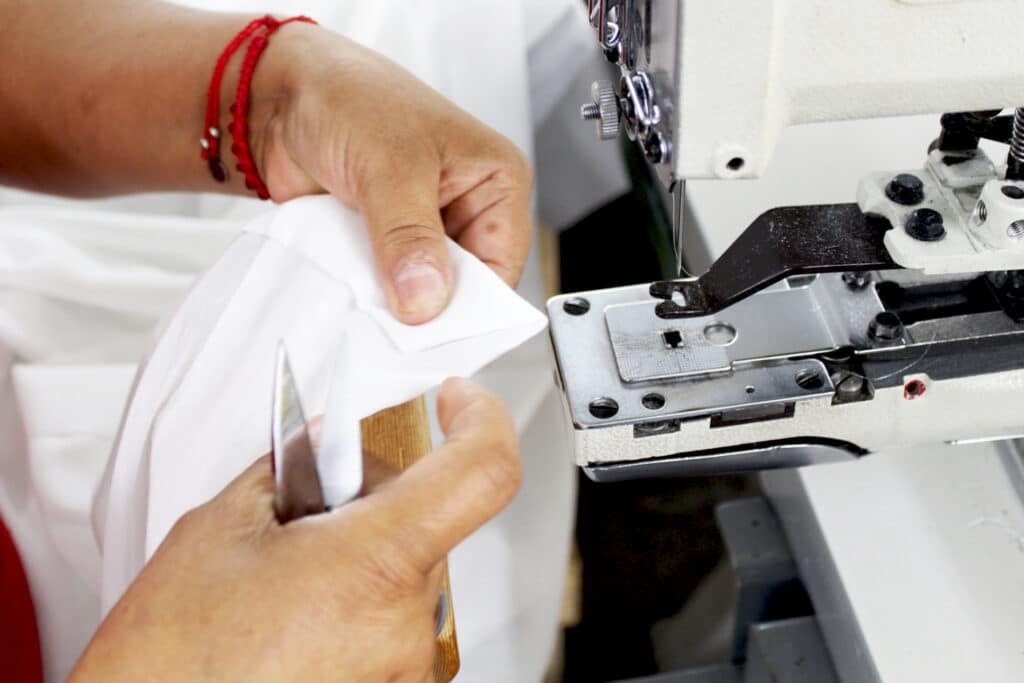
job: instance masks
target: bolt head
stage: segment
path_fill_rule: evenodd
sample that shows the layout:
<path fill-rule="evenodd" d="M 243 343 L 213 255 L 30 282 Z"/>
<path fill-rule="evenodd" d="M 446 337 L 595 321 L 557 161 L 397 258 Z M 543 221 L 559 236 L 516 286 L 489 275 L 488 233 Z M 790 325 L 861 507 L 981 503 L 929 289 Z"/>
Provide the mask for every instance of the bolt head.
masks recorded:
<path fill-rule="evenodd" d="M 833 377 L 833 382 L 836 389 L 836 395 L 839 400 L 847 402 L 855 400 L 861 397 L 864 391 L 865 381 L 863 377 L 852 373 L 841 373 L 837 376 Z"/>
<path fill-rule="evenodd" d="M 942 239 L 946 233 L 942 214 L 932 209 L 918 209 L 911 213 L 906 222 L 905 227 L 906 232 L 914 238 L 921 241 L 936 241 Z"/>
<path fill-rule="evenodd" d="M 886 196 L 891 200 L 899 204 L 909 206 L 917 205 L 923 201 L 924 197 L 923 183 L 920 178 L 912 174 L 899 174 L 892 179 L 885 189 Z"/>
<path fill-rule="evenodd" d="M 645 155 L 648 161 L 653 164 L 657 164 L 667 162 L 669 154 L 669 146 L 663 135 L 657 132 L 654 132 L 647 137 L 644 145 Z"/>
<path fill-rule="evenodd" d="M 863 290 L 871 283 L 872 279 L 871 273 L 866 271 L 851 271 L 843 273 L 842 279 L 849 289 L 856 291 Z"/>
<path fill-rule="evenodd" d="M 586 298 L 580 297 L 571 297 L 563 302 L 563 309 L 565 313 L 575 316 L 581 316 L 586 314 L 590 309 L 590 303 Z"/>
<path fill-rule="evenodd" d="M 868 327 L 868 336 L 878 342 L 895 342 L 902 338 L 904 329 L 903 325 L 898 315 L 890 311 L 884 311 L 877 314 Z"/>

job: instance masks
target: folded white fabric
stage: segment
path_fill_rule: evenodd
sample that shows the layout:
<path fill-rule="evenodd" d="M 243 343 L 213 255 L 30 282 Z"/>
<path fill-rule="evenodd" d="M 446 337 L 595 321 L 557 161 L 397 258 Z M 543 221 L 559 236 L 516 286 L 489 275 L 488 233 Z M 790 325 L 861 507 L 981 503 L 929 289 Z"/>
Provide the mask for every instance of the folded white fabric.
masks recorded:
<path fill-rule="evenodd" d="M 449 243 L 456 283 L 452 303 L 438 319 L 420 326 L 403 325 L 390 314 L 373 269 L 369 243 L 360 217 L 329 197 L 310 197 L 291 201 L 257 219 L 200 280 L 165 325 L 146 364 L 141 368 L 94 513 L 103 554 L 101 601 L 105 612 L 115 603 L 181 514 L 211 498 L 268 448 L 275 349 L 281 339 L 286 344 L 308 415 L 322 413 L 340 338 L 352 351 L 351 376 L 342 378 L 340 390 L 347 392 L 352 422 L 417 395 L 452 375 L 469 375 L 543 329 L 545 318 L 502 282 L 491 270 L 453 243 Z"/>

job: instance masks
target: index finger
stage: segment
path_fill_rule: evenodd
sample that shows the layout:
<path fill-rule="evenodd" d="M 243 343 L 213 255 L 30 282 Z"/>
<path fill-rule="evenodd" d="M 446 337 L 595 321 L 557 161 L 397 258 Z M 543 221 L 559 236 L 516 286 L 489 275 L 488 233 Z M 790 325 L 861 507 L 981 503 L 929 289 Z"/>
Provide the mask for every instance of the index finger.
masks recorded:
<path fill-rule="evenodd" d="M 482 179 L 453 197 L 443 197 L 442 216 L 447 234 L 463 247 L 489 266 L 508 284 L 514 287 L 518 282 L 528 257 L 532 232 L 530 201 L 532 186 L 532 171 L 528 161 L 511 142 L 506 142 L 490 152 L 486 163 L 479 163 L 480 168 L 473 168 L 470 174 Z"/>

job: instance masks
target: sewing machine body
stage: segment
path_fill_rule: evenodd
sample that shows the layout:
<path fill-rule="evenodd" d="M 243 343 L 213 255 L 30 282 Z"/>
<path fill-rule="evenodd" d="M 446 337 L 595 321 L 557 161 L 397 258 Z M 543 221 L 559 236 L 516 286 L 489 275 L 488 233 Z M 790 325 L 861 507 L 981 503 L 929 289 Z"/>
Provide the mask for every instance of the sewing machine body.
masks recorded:
<path fill-rule="evenodd" d="M 816 614 L 827 658 L 839 681 L 1018 680 L 1023 667 L 1015 641 L 998 636 L 1023 630 L 1024 467 L 1014 439 L 1024 434 L 1024 109 L 1008 116 L 998 111 L 1024 105 L 1023 3 L 1004 0 L 863 0 L 852 4 L 819 0 L 588 0 L 591 20 L 607 57 L 621 70 L 620 83 L 596 84 L 583 113 L 606 139 L 623 132 L 637 143 L 674 198 L 677 246 L 685 229 L 736 234 L 739 225 L 681 225 L 686 180 L 758 178 L 769 168 L 779 134 L 787 125 L 934 113 L 936 141 L 922 147 L 917 167 L 869 169 L 842 204 L 771 208 L 742 231 L 701 276 L 558 296 L 547 303 L 560 386 L 573 431 L 574 461 L 597 481 L 758 470 Z M 719 677 L 682 674 L 664 681 L 740 681 L 728 666 Z M 990 157 L 978 145 L 982 139 L 1010 144 Z M 804 680 L 773 670 L 774 681 Z M 821 162 L 812 153 L 801 164 Z"/>
<path fill-rule="evenodd" d="M 780 131 L 789 124 L 930 112 L 979 112 L 943 115 L 932 148 L 921 150 L 921 167 L 872 172 L 850 191 L 851 204 L 766 209 L 702 275 L 618 290 L 579 293 L 550 300 L 548 307 L 563 393 L 575 431 L 575 460 L 594 476 L 637 474 L 766 468 L 861 455 L 888 446 L 1003 438 L 1024 432 L 1011 403 L 1024 369 L 1017 359 L 1024 308 L 1024 155 L 1024 114 L 999 116 L 999 108 L 1024 103 L 1024 48 L 1010 25 L 1024 23 L 1024 4 L 999 0 L 865 0 L 854 7 L 825 0 L 724 1 L 590 0 L 587 7 L 606 55 L 622 72 L 619 84 L 596 84 L 582 117 L 595 120 L 602 138 L 622 130 L 642 148 L 680 204 L 687 179 L 757 177 L 766 167 Z M 1011 143 L 1007 162 L 989 157 L 978 147 L 981 138 Z M 813 458 L 793 455 L 793 445 L 815 446 Z M 676 208 L 677 250 L 682 242 L 682 209 Z M 728 327 L 729 339 L 711 338 Z"/>

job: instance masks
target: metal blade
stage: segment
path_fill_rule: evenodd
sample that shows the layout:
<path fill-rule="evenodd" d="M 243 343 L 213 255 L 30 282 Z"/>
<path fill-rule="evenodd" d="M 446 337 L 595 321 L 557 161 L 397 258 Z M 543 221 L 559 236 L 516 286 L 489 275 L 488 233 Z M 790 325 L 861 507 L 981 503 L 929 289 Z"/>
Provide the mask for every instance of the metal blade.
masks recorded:
<path fill-rule="evenodd" d="M 295 381 L 285 347 L 282 342 L 278 348 L 275 370 L 271 437 L 272 441 L 272 463 L 275 479 L 274 511 L 278 521 L 282 524 L 307 515 L 324 512 L 326 508 L 318 472 L 315 453 L 313 449 Z"/>

